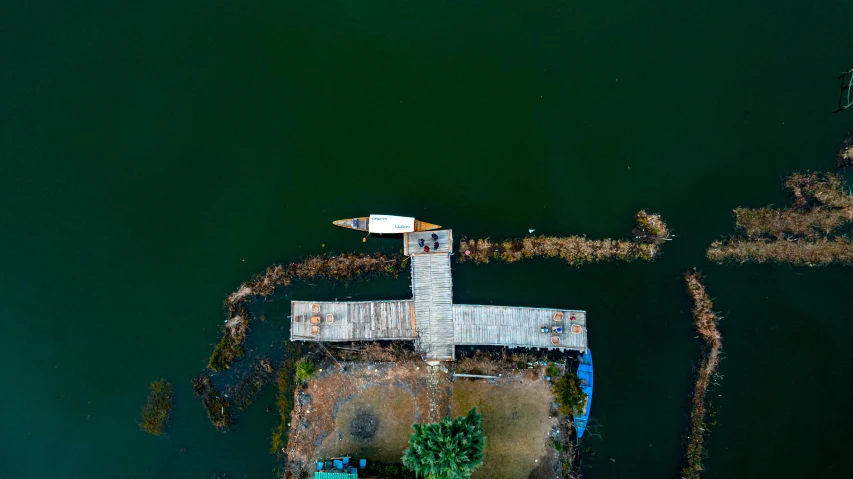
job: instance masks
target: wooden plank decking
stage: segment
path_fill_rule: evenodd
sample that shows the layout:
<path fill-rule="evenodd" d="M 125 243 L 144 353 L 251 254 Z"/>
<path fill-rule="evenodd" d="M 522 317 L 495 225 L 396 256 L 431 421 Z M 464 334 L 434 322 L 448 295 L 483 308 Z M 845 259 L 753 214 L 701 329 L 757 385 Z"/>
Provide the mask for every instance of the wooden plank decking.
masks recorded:
<path fill-rule="evenodd" d="M 304 301 L 291 301 L 291 340 L 344 341 L 371 340 L 414 340 L 414 302 L 410 300 L 394 301 L 334 302 Z M 319 317 L 320 324 L 311 324 L 311 317 Z M 317 334 L 311 334 L 312 326 L 318 326 Z M 328 322 L 328 317 L 331 313 L 333 322 Z M 318 311 L 314 312 L 314 305 L 318 306 Z"/>
<path fill-rule="evenodd" d="M 392 301 L 338 302 L 296 301 L 291 302 L 291 340 L 344 341 L 373 340 L 416 340 L 426 360 L 454 360 L 454 345 L 486 345 L 585 351 L 587 346 L 586 311 L 577 310 L 479 305 L 453 305 L 452 300 L 452 281 L 450 259 L 453 245 L 452 230 L 436 230 L 440 247 L 436 252 L 432 246 L 431 232 L 404 233 L 404 253 L 411 256 L 413 300 Z M 430 245 L 430 253 L 425 253 L 417 243 L 421 237 Z M 311 323 L 311 317 L 320 317 L 320 324 Z M 579 333 L 572 333 L 572 325 L 581 327 Z M 552 329 L 558 326 L 564 328 L 560 334 Z M 557 313 L 562 313 L 562 321 L 555 320 Z M 326 321 L 331 313 L 333 322 Z M 547 333 L 540 332 L 543 327 L 548 329 Z"/>
<path fill-rule="evenodd" d="M 408 256 L 419 254 L 425 254 L 423 248 L 418 243 L 418 239 L 423 239 L 426 246 L 429 246 L 430 250 L 429 254 L 437 254 L 439 253 L 447 255 L 452 253 L 453 242 L 452 239 L 452 230 L 436 230 L 423 232 L 407 233 L 404 234 L 404 254 Z M 438 251 L 434 249 L 434 243 L 438 241 L 439 245 Z M 438 240 L 433 240 L 432 234 L 438 235 Z"/>
<path fill-rule="evenodd" d="M 454 343 L 458 345 L 489 345 L 515 347 L 542 348 L 585 351 L 587 346 L 586 311 L 480 305 L 453 305 Z M 571 325 L 581 326 L 581 331 L 576 334 L 571 332 Z M 563 327 L 563 333 L 553 333 L 553 327 Z M 562 321 L 555 321 L 555 314 L 562 312 Z M 558 344 L 553 344 L 550 339 L 555 336 L 559 338 Z M 540 332 L 542 327 L 549 328 L 547 333 Z"/>
<path fill-rule="evenodd" d="M 417 331 L 426 360 L 454 360 L 452 296 L 452 281 L 448 254 L 417 254 L 412 256 L 412 286 L 417 324 Z"/>

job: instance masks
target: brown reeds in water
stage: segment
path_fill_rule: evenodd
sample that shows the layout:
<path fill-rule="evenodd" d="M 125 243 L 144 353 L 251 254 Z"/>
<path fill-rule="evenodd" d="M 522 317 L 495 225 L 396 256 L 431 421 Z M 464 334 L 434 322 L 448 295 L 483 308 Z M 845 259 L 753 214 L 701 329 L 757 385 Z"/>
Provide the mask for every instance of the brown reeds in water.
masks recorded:
<path fill-rule="evenodd" d="M 219 371 L 228 368 L 233 360 L 244 354 L 243 343 L 249 327 L 250 319 L 245 303 L 253 297 L 271 295 L 278 286 L 290 286 L 293 281 L 317 279 L 347 280 L 372 274 L 388 274 L 396 276 L 400 268 L 405 265 L 406 259 L 398 255 L 386 255 L 382 253 L 368 254 L 345 254 L 336 255 L 323 255 L 310 257 L 298 262 L 294 262 L 287 265 L 276 265 L 268 267 L 264 274 L 259 274 L 243 284 L 224 301 L 228 312 L 228 319 L 223 328 L 223 336 L 211 355 L 208 366 L 212 371 Z"/>
<path fill-rule="evenodd" d="M 772 241 L 761 239 L 754 240 L 734 238 L 724 241 L 716 241 L 712 243 L 706 253 L 710 261 L 721 262 L 731 261 L 741 263 L 751 262 L 762 263 L 783 263 L 798 266 L 824 266 L 832 264 L 839 264 L 849 266 L 853 265 L 853 244 L 849 239 L 840 237 L 829 239 L 823 239 L 810 241 L 805 239 L 793 240 L 788 239 Z"/>
<path fill-rule="evenodd" d="M 514 239 L 493 243 L 488 239 L 463 239 L 460 243 L 458 258 L 460 262 L 471 261 L 484 264 L 494 260 L 510 263 L 534 257 L 561 258 L 572 266 L 595 262 L 614 261 L 654 260 L 660 253 L 660 246 L 669 237 L 669 231 L 660 216 L 640 211 L 635 216 L 636 225 L 632 232 L 634 236 L 633 240 L 601 239 L 595 240 L 580 236 L 555 237 L 539 236 Z"/>
<path fill-rule="evenodd" d="M 707 251 L 707 258 L 717 262 L 733 261 L 740 262 L 773 262 L 814 266 L 835 263 L 850 264 L 853 256 L 853 245 L 844 237 L 831 237 L 839 228 L 853 221 L 853 199 L 840 175 L 829 173 L 796 173 L 789 176 L 784 184 L 791 194 L 791 206 L 786 209 L 760 208 L 756 209 L 738 208 L 734 210 L 736 228 L 743 236 L 713 242 Z"/>
<path fill-rule="evenodd" d="M 696 271 L 684 273 L 689 295 L 693 302 L 693 316 L 695 328 L 704 341 L 707 349 L 697 374 L 692 400 L 692 406 L 685 455 L 686 464 L 682 470 L 683 477 L 692 479 L 699 478 L 702 471 L 701 461 L 704 455 L 703 447 L 706 429 L 705 419 L 706 413 L 705 397 L 718 365 L 721 347 L 721 337 L 716 325 L 718 318 L 713 309 L 713 304 L 702 283 L 700 276 Z"/>

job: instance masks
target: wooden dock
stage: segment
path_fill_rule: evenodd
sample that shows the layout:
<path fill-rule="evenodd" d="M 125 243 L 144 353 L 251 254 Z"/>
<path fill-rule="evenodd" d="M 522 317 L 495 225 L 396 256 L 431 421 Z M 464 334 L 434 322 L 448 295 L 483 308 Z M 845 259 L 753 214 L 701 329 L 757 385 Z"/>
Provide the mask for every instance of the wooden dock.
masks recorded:
<path fill-rule="evenodd" d="M 585 350 L 587 344 L 586 311 L 480 305 L 453 305 L 454 345 L 486 345 L 535 348 L 546 348 L 566 350 Z M 556 332 L 558 328 L 562 328 L 561 332 Z"/>
<path fill-rule="evenodd" d="M 341 302 L 295 301 L 291 302 L 291 340 L 312 341 L 414 340 L 427 361 L 455 360 L 455 345 L 481 345 L 569 350 L 584 352 L 587 348 L 586 311 L 578 310 L 481 305 L 461 305 L 452 303 L 452 281 L 450 259 L 453 249 L 452 229 L 403 234 L 404 253 L 411 258 L 412 300 L 390 301 Z M 429 251 L 419 245 L 418 239 L 423 239 Z M 438 240 L 432 239 L 433 232 L 438 236 Z M 433 248 L 437 240 L 440 248 Z"/>
<path fill-rule="evenodd" d="M 414 301 L 410 300 L 394 301 L 332 302 L 291 301 L 291 340 L 337 341 L 382 340 L 415 340 L 415 330 Z"/>
<path fill-rule="evenodd" d="M 449 254 L 420 253 L 411 256 L 412 274 L 412 286 L 415 308 L 415 315 L 418 321 L 417 332 L 420 339 L 420 344 L 426 360 L 451 360 L 455 359 L 454 350 L 454 334 L 452 292 L 452 280 L 451 276 Z"/>

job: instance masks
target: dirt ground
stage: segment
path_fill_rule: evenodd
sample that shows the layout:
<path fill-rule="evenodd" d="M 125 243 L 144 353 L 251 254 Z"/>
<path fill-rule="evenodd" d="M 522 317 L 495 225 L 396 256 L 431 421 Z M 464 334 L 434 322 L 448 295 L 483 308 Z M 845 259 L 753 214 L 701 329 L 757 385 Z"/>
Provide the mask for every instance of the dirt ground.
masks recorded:
<path fill-rule="evenodd" d="M 418 360 L 395 363 L 349 362 L 318 365 L 320 369 L 304 391 L 297 390 L 288 450 L 292 473 L 298 477 L 312 471 L 315 460 L 346 455 L 381 462 L 399 462 L 412 432 L 411 424 L 438 420 L 449 413 L 454 416 L 463 415 L 473 406 L 482 414 L 487 443 L 484 464 L 473 474 L 473 479 L 504 478 L 555 478 L 554 470 L 558 469 L 556 452 L 549 442 L 549 435 L 557 424 L 557 418 L 549 418 L 552 398 L 549 385 L 533 370 L 503 372 L 501 378 L 491 383 L 485 380 L 457 378 L 453 383 L 449 382 L 443 365 L 430 370 L 426 363 Z"/>
<path fill-rule="evenodd" d="M 428 421 L 430 406 L 427 364 L 419 360 L 399 363 L 347 362 L 340 365 L 328 363 L 318 367 L 323 370 L 311 379 L 306 390 L 297 390 L 288 446 L 288 456 L 292 464 L 299 465 L 306 473 L 312 471 L 314 461 L 321 458 L 349 455 L 355 458 L 365 458 L 383 462 L 400 462 L 403 450 L 407 447 L 413 423 Z M 449 383 L 438 390 L 449 393 Z"/>
<path fill-rule="evenodd" d="M 529 370 L 506 374 L 494 384 L 481 379 L 469 379 L 457 378 L 453 386 L 451 400 L 453 417 L 462 415 L 475 406 L 483 417 L 483 426 L 487 441 L 483 465 L 473 473 L 472 479 L 546 477 L 555 477 L 557 453 L 549 443 L 549 434 L 557 425 L 557 417 L 549 418 L 550 406 L 553 397 L 548 383 Z"/>

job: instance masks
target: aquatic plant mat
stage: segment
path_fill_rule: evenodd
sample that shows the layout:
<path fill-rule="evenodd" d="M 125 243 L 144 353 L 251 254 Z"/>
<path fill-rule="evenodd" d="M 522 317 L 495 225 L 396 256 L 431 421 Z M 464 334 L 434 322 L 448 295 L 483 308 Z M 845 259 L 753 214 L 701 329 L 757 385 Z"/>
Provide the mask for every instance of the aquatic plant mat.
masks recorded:
<path fill-rule="evenodd" d="M 840 175 L 829 173 L 795 173 L 787 178 L 784 185 L 791 193 L 791 207 L 784 209 L 776 209 L 769 207 L 755 209 L 737 208 L 733 211 L 737 236 L 713 242 L 706 252 L 708 259 L 719 263 L 731 261 L 736 262 L 783 263 L 801 266 L 820 266 L 834 264 L 853 265 L 853 243 L 846 237 L 844 228 L 853 220 L 853 198 Z"/>
<path fill-rule="evenodd" d="M 411 424 L 439 420 L 445 416 L 465 414 L 474 405 L 482 415 L 487 441 L 485 464 L 474 472 L 473 478 L 506 477 L 527 477 L 537 466 L 545 477 L 554 477 L 554 471 L 559 470 L 558 454 L 551 442 L 552 429 L 558 426 L 556 415 L 551 414 L 552 396 L 550 385 L 544 379 L 545 366 L 536 365 L 520 370 L 510 361 L 488 365 L 484 356 L 467 365 L 481 370 L 500 371 L 501 377 L 492 384 L 485 381 L 458 378 L 451 384 L 442 367 L 455 368 L 456 363 L 444 363 L 433 370 L 415 355 L 404 356 L 393 362 L 316 360 L 318 371 L 305 388 L 296 390 L 287 453 L 289 463 L 285 477 L 299 477 L 314 470 L 316 460 L 343 455 L 386 464 L 399 464 L 412 432 Z M 438 411 L 436 417 L 430 417 L 430 409 Z"/>
<path fill-rule="evenodd" d="M 659 215 L 640 211 L 635 216 L 635 227 L 632 232 L 633 238 L 629 240 L 617 239 L 589 239 L 584 236 L 550 237 L 546 236 L 533 236 L 492 243 L 489 238 L 479 239 L 461 239 L 457 257 L 459 262 L 472 261 L 478 263 L 487 263 L 493 260 L 510 263 L 536 257 L 559 258 L 574 266 L 589 263 L 611 261 L 650 261 L 659 256 L 663 242 L 669 239 L 669 230 Z"/>
<path fill-rule="evenodd" d="M 170 415 L 173 405 L 173 385 L 162 378 L 151 383 L 150 388 L 150 393 L 145 404 L 142 409 L 141 415 L 140 428 L 144 431 L 154 435 L 159 435 L 163 434 L 167 426 Z"/>
<path fill-rule="evenodd" d="M 713 310 L 713 305 L 701 281 L 700 275 L 696 271 L 684 274 L 688 292 L 693 302 L 693 312 L 694 326 L 706 345 L 706 351 L 696 375 L 696 382 L 694 387 L 688 434 L 686 438 L 685 465 L 682 470 L 683 478 L 698 479 L 703 469 L 700 461 L 704 458 L 704 441 L 707 427 L 705 422 L 706 410 L 706 393 L 714 378 L 720 355 L 721 347 L 721 336 L 716 325 L 718 319 L 716 314 Z"/>

